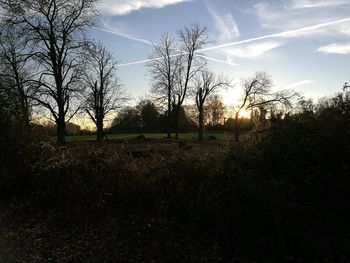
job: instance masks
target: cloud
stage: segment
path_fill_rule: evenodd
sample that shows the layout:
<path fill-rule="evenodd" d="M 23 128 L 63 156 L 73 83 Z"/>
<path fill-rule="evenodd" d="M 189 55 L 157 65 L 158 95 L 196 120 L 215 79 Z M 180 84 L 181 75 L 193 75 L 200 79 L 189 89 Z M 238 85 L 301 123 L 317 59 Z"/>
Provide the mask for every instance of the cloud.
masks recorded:
<path fill-rule="evenodd" d="M 318 48 L 316 51 L 316 52 L 320 52 L 330 54 L 350 54 L 350 43 L 334 43 L 332 44 Z"/>
<path fill-rule="evenodd" d="M 137 10 L 139 10 L 145 8 L 162 8 L 167 6 L 189 1 L 191 0 L 103 0 L 99 3 L 98 7 L 101 11 L 107 14 L 116 15 L 125 15 Z"/>
<path fill-rule="evenodd" d="M 262 42 L 256 43 L 234 47 L 229 47 L 224 49 L 223 51 L 232 57 L 245 58 L 254 58 L 264 54 L 265 53 L 269 51 L 282 45 L 282 43 L 281 42 L 273 41 L 268 41 L 266 42 Z"/>
<path fill-rule="evenodd" d="M 234 19 L 233 15 L 230 13 L 219 14 L 212 9 L 208 4 L 207 8 L 214 21 L 215 25 L 216 28 L 219 34 L 218 38 L 218 42 L 220 43 L 224 42 L 231 41 L 240 37 L 240 33 L 236 22 Z"/>
<path fill-rule="evenodd" d="M 302 27 L 308 27 L 309 25 L 326 23 L 327 21 L 338 20 L 348 16 L 348 11 L 350 7 L 350 2 L 347 0 L 291 0 L 285 1 L 263 1 L 254 5 L 251 13 L 257 17 L 262 28 L 282 31 L 283 30 L 287 31 Z M 322 27 L 308 32 L 308 36 L 315 33 L 330 34 L 341 34 L 341 27 Z"/>
<path fill-rule="evenodd" d="M 228 58 L 227 60 L 223 60 L 211 57 L 204 55 L 198 55 L 198 56 L 203 58 L 214 62 L 221 63 L 231 66 L 237 66 L 239 65 L 233 62 Z"/>
<path fill-rule="evenodd" d="M 347 2 L 343 0 L 331 0 L 333 1 L 325 0 L 293 0 L 290 7 L 293 9 L 297 9 L 314 8 L 318 8 L 331 7 L 343 5 L 348 3 Z"/>
<path fill-rule="evenodd" d="M 350 27 L 347 25 L 340 27 L 340 32 L 345 35 L 350 36 Z"/>
<path fill-rule="evenodd" d="M 293 83 L 291 84 L 286 86 L 287 89 L 292 89 L 297 87 L 306 85 L 311 84 L 315 82 L 315 80 L 301 80 L 303 81 L 299 81 L 295 83 Z"/>

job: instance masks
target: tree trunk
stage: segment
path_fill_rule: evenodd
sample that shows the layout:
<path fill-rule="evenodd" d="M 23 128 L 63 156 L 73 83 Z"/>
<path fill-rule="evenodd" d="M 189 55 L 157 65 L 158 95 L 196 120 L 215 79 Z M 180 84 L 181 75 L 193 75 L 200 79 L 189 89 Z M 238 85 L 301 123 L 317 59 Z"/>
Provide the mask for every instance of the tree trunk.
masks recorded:
<path fill-rule="evenodd" d="M 97 142 L 98 142 L 102 143 L 103 141 L 104 135 L 103 126 L 103 122 L 102 120 L 98 120 L 97 123 Z"/>
<path fill-rule="evenodd" d="M 198 139 L 199 141 L 203 141 L 204 125 L 204 120 L 203 107 L 200 107 L 199 112 L 199 116 L 198 120 L 199 122 Z"/>
<path fill-rule="evenodd" d="M 167 132 L 167 138 L 171 138 L 171 128 L 172 118 L 171 103 L 171 95 L 172 94 L 168 93 L 168 117 L 167 115 L 168 119 Z"/>
<path fill-rule="evenodd" d="M 239 142 L 240 134 L 239 119 L 239 113 L 236 113 L 235 120 L 235 132 L 234 130 L 235 136 L 235 142 Z"/>
<path fill-rule="evenodd" d="M 57 127 L 57 144 L 60 145 L 64 145 L 65 143 L 65 127 L 66 125 L 64 117 L 60 116 L 59 117 L 56 123 Z"/>
<path fill-rule="evenodd" d="M 175 117 L 174 115 L 175 119 L 174 121 L 175 135 L 175 139 L 178 140 L 179 138 L 179 113 L 180 109 L 176 109 L 175 112 Z"/>
<path fill-rule="evenodd" d="M 23 97 L 19 99 L 21 99 L 21 106 L 22 120 L 24 127 L 29 127 L 30 122 L 29 117 L 29 113 L 28 104 L 26 100 L 27 99 Z"/>

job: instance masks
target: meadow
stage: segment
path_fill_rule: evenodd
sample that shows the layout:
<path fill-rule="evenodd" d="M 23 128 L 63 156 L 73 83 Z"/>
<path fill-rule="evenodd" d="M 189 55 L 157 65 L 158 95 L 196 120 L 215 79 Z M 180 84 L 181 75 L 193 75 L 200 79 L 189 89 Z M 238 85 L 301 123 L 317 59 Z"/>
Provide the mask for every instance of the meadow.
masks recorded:
<path fill-rule="evenodd" d="M 135 138 L 140 135 L 144 135 L 148 139 L 162 139 L 166 138 L 166 134 L 162 133 L 122 133 L 118 134 L 106 134 L 106 140 L 111 141 L 130 140 Z M 216 141 L 230 141 L 234 140 L 234 132 L 219 132 L 213 131 L 215 132 L 204 132 L 204 140 L 210 140 L 209 137 L 214 136 Z M 66 137 L 66 142 L 89 142 L 96 141 L 96 135 L 71 135 Z M 198 140 L 198 133 L 194 132 L 189 132 L 185 133 L 179 133 L 179 140 L 189 141 L 193 142 Z M 56 136 L 50 136 L 50 140 L 54 142 L 56 141 Z"/>

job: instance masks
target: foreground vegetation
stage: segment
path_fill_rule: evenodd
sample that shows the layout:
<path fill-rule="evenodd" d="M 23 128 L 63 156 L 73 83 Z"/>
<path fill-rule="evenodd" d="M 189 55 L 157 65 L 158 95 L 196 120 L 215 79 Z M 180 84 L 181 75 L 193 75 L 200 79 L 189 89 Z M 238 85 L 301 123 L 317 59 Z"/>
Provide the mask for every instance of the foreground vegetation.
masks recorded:
<path fill-rule="evenodd" d="M 2 209 L 0 233 L 0 257 L 8 262 L 73 262 L 290 262 L 346 262 L 350 255 L 350 229 L 349 220 L 350 188 L 348 159 L 350 146 L 349 136 L 350 110 L 348 97 L 340 95 L 318 105 L 304 104 L 301 113 L 268 119 L 248 135 L 244 143 L 231 145 L 229 153 L 204 151 L 193 153 L 192 149 L 175 147 L 166 151 L 150 151 L 140 155 L 133 155 L 116 147 L 120 144 L 89 144 L 77 143 L 70 147 L 57 147 L 48 142 L 41 142 L 40 135 L 33 131 L 31 136 L 17 124 L 17 120 L 2 112 L 1 125 L 6 124 L 9 129 L 1 129 L 1 203 Z M 142 142 L 152 148 L 156 141 Z"/>

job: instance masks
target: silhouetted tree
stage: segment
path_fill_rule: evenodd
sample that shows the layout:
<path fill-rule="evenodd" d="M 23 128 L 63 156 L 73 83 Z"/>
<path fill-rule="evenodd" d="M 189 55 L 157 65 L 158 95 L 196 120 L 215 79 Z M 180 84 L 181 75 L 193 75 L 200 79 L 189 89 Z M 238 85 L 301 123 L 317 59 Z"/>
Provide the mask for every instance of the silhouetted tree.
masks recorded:
<path fill-rule="evenodd" d="M 196 54 L 207 42 L 206 28 L 201 26 L 197 24 L 194 24 L 189 27 L 185 27 L 178 31 L 179 40 L 180 46 L 180 63 L 176 73 L 176 83 L 173 94 L 172 93 L 173 98 L 172 102 L 174 111 L 175 139 L 178 139 L 179 122 L 179 118 L 180 110 L 185 99 L 186 98 L 190 83 L 193 80 L 194 76 L 204 68 L 206 64 L 204 59 Z"/>
<path fill-rule="evenodd" d="M 81 130 L 81 127 L 78 125 L 70 122 L 66 124 L 66 134 L 69 135 L 79 135 Z"/>
<path fill-rule="evenodd" d="M 40 65 L 39 75 L 35 81 L 36 87 L 36 96 L 30 97 L 49 111 L 57 125 L 57 143 L 61 144 L 65 143 L 65 128 L 66 124 L 72 117 L 76 113 L 78 109 L 71 111 L 73 100 L 81 90 L 81 85 L 78 84 L 81 73 L 81 51 L 86 45 L 84 38 L 85 29 L 93 24 L 95 13 L 95 6 L 96 0 L 73 0 L 69 1 L 63 0 L 1 0 L 1 7 L 4 11 L 4 19 L 16 26 L 21 28 L 22 32 L 28 37 L 28 44 L 32 45 L 35 49 L 32 56 Z"/>
<path fill-rule="evenodd" d="M 156 132 L 160 130 L 159 123 L 159 118 L 160 114 L 157 107 L 155 105 L 152 101 L 148 100 L 141 100 L 137 106 L 138 107 L 136 107 L 139 113 L 141 120 L 141 130 L 144 132 Z"/>
<path fill-rule="evenodd" d="M 291 104 L 292 99 L 298 96 L 296 92 L 289 90 L 284 90 L 276 92 L 271 91 L 272 86 L 272 82 L 271 77 L 268 73 L 264 72 L 257 72 L 253 77 L 247 78 L 242 80 L 243 91 L 242 102 L 240 106 L 236 109 L 235 118 L 235 141 L 238 142 L 240 135 L 240 124 L 239 120 L 240 114 L 242 110 L 260 110 L 260 114 L 261 118 L 264 118 L 265 114 L 262 114 L 266 106 L 271 105 L 278 103 L 288 106 Z"/>
<path fill-rule="evenodd" d="M 153 85 L 152 92 L 158 96 L 166 101 L 167 107 L 167 137 L 170 138 L 171 136 L 171 130 L 172 118 L 171 114 L 172 110 L 172 97 L 176 81 L 176 74 L 178 70 L 179 65 L 178 48 L 175 38 L 169 33 L 165 33 L 158 44 L 154 45 L 153 51 L 149 57 L 150 61 L 148 64 L 149 72 L 151 76 Z"/>
<path fill-rule="evenodd" d="M 113 121 L 111 125 L 110 132 L 116 132 L 114 133 L 121 132 L 138 132 L 140 131 L 141 123 L 141 118 L 139 113 L 136 107 L 132 107 L 128 106 L 121 109 L 117 116 Z"/>
<path fill-rule="evenodd" d="M 83 75 L 83 80 L 87 88 L 86 93 L 86 102 L 84 106 L 85 111 L 96 126 L 97 134 L 97 141 L 102 143 L 104 136 L 104 123 L 106 116 L 121 107 L 121 105 L 127 99 L 116 75 L 117 63 L 112 54 L 106 50 L 101 43 L 91 43 L 87 49 L 86 61 L 85 69 Z"/>
<path fill-rule="evenodd" d="M 207 106 L 206 108 L 209 125 L 213 127 L 219 125 L 223 118 L 225 114 L 226 107 L 224 104 L 222 97 L 219 95 L 216 94 L 212 96 L 209 96 Z"/>
<path fill-rule="evenodd" d="M 4 92 L 7 92 L 7 96 L 9 96 L 13 104 L 18 103 L 18 109 L 20 113 L 19 117 L 23 124 L 27 127 L 29 126 L 30 116 L 30 102 L 28 97 L 31 93 L 29 82 L 30 78 L 29 67 L 28 62 L 30 49 L 25 37 L 21 36 L 15 26 L 2 21 L 0 32 L 0 56 L 1 60 L 0 65 L 0 72 L 1 76 L 9 79 L 6 85 L 2 87 Z"/>
<path fill-rule="evenodd" d="M 204 110 L 206 105 L 206 101 L 207 97 L 216 92 L 220 88 L 230 85 L 230 81 L 222 76 L 216 77 L 214 73 L 206 69 L 204 69 L 195 76 L 194 81 L 194 92 L 196 104 L 198 112 L 198 123 L 199 127 L 198 132 L 198 140 L 203 140 L 204 124 Z"/>

